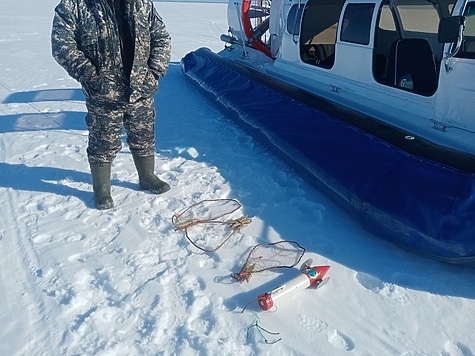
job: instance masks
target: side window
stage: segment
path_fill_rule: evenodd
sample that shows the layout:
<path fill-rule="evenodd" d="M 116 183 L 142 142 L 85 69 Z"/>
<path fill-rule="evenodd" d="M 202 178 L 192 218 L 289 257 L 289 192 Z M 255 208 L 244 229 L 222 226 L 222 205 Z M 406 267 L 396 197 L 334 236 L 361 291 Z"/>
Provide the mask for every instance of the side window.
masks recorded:
<path fill-rule="evenodd" d="M 293 5 L 290 9 L 287 18 L 287 30 L 289 34 L 297 36 L 300 34 L 300 23 L 302 16 L 302 15 L 304 8 L 302 5 Z"/>
<path fill-rule="evenodd" d="M 426 34 L 437 34 L 439 21 L 439 15 L 437 9 L 437 5 L 432 4 L 431 2 L 428 2 L 424 5 L 413 6 L 407 5 L 398 5 L 397 10 L 400 16 L 402 24 L 403 30 L 405 33 L 412 32 Z M 419 11 L 419 16 L 414 16 L 417 12 Z M 422 18 L 425 21 L 421 21 Z"/>
<path fill-rule="evenodd" d="M 383 4 L 380 10 L 378 26 L 378 29 L 386 31 L 391 31 L 396 32 L 397 30 L 394 18 L 389 5 L 387 4 Z"/>
<path fill-rule="evenodd" d="M 470 58 L 475 59 L 475 3 L 469 3 L 466 8 L 464 13 L 465 19 L 466 17 L 461 47 L 459 51 L 456 56 L 457 57 L 466 58 Z"/>
<path fill-rule="evenodd" d="M 301 60 L 305 63 L 328 69 L 332 68 L 334 63 L 336 37 L 339 19 L 344 4 L 344 0 L 335 0 L 331 1 L 321 0 L 310 0 L 307 4 L 303 15 L 300 42 L 300 50 Z"/>
<path fill-rule="evenodd" d="M 374 4 L 348 4 L 345 10 L 340 38 L 341 41 L 365 45 L 369 44 L 370 40 L 371 22 L 374 9 Z"/>

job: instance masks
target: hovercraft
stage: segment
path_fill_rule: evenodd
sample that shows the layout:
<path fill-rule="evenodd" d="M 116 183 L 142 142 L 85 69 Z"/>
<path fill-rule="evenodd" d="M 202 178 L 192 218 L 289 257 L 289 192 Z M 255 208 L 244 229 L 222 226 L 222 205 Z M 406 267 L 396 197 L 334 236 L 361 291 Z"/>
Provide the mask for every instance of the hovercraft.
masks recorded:
<path fill-rule="evenodd" d="M 182 71 L 252 133 L 266 141 L 299 172 L 338 202 L 360 221 L 365 229 L 395 244 L 450 262 L 475 262 L 475 0 L 271 0 L 228 0 L 229 33 L 220 37 L 227 44 L 218 54 L 201 47 L 182 58 Z"/>

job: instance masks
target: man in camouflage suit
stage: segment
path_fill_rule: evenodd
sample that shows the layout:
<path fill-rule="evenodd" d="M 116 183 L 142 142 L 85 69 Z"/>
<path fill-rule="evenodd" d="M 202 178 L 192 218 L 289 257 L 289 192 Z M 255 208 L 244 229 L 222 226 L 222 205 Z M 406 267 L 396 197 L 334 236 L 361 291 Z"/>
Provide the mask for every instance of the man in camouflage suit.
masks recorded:
<path fill-rule="evenodd" d="M 110 192 L 111 163 L 122 147 L 121 138 L 122 128 L 126 127 L 127 139 L 139 177 L 140 187 L 158 194 L 168 191 L 171 187 L 154 175 L 155 139 L 154 127 L 156 114 L 153 95 L 158 91 L 158 79 L 166 73 L 170 59 L 170 37 L 161 18 L 154 7 L 152 0 L 61 0 L 55 10 L 51 36 L 53 57 L 67 71 L 70 76 L 80 82 L 86 98 L 87 115 L 86 120 L 89 131 L 89 139 L 87 153 L 92 175 L 95 205 L 97 209 L 108 209 L 113 207 L 113 202 Z"/>

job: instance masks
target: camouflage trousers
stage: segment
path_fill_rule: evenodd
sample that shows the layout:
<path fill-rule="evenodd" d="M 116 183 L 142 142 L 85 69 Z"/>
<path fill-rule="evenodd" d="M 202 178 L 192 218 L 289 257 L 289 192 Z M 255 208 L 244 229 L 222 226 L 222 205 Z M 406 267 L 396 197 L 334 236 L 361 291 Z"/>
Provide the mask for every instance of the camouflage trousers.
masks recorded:
<path fill-rule="evenodd" d="M 137 156 L 142 157 L 151 156 L 155 154 L 155 131 L 156 111 L 153 97 L 149 97 L 130 104 L 99 104 L 86 100 L 87 111 L 86 122 L 89 132 L 89 140 L 87 150 L 88 159 L 90 162 L 111 163 L 122 148 L 122 133 L 124 128 L 127 135 L 127 143 L 132 153 Z"/>

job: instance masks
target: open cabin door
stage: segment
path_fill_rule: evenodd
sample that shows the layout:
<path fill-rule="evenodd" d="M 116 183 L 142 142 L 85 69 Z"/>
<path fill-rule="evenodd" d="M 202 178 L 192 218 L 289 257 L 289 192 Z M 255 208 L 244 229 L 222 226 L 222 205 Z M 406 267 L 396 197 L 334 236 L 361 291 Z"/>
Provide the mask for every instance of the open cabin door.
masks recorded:
<path fill-rule="evenodd" d="M 475 132 L 475 113 L 474 109 L 475 95 L 475 1 L 464 4 L 459 4 L 454 10 L 454 14 L 462 14 L 465 18 L 465 24 L 461 41 L 456 51 L 457 43 L 446 43 L 444 50 L 444 58 L 441 64 L 440 75 L 440 84 L 436 102 L 436 117 L 434 121 L 435 127 L 441 130 L 448 130 L 456 128 L 468 131 Z M 453 56 L 449 54 L 455 52 Z"/>

